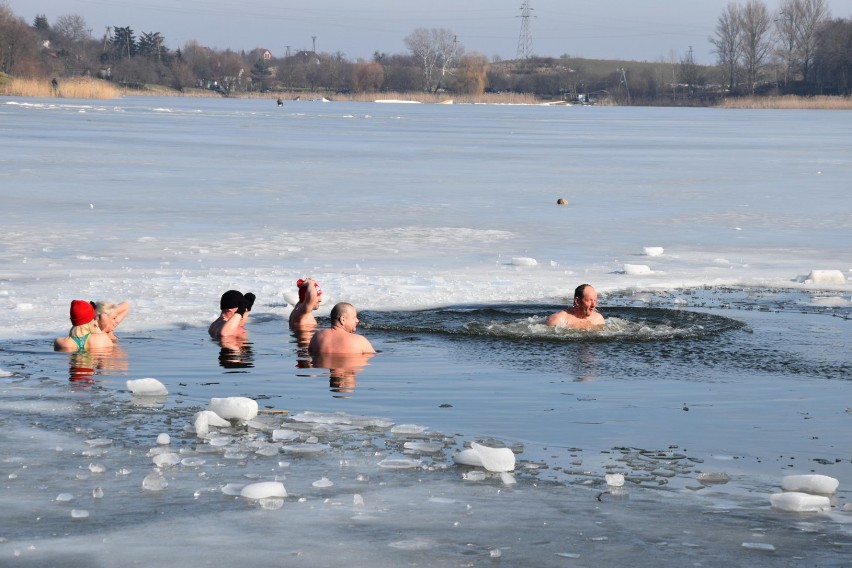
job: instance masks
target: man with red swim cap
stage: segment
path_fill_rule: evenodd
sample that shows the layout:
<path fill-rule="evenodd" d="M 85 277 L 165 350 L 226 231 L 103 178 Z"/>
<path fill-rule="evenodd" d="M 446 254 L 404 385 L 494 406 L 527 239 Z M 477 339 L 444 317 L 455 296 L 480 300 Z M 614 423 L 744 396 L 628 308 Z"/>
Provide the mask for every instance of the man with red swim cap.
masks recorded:
<path fill-rule="evenodd" d="M 211 324 L 208 330 L 210 336 L 216 339 L 242 335 L 246 333 L 245 325 L 256 297 L 253 293 L 243 294 L 236 290 L 229 290 L 222 295 L 220 302 L 221 315 Z"/>
<path fill-rule="evenodd" d="M 318 309 L 321 301 L 322 291 L 316 281 L 309 277 L 297 281 L 299 297 L 299 301 L 294 308 L 289 317 L 289 326 L 292 328 L 311 328 L 316 327 L 317 322 L 312 312 Z"/>

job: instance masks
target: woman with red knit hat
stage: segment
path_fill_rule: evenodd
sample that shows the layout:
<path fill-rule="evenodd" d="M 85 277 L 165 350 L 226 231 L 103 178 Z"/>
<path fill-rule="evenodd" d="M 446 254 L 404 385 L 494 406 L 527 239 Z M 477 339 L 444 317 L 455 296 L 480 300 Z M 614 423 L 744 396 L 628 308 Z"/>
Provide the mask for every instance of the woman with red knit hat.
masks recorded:
<path fill-rule="evenodd" d="M 72 300 L 70 308 L 70 317 L 72 326 L 67 337 L 57 338 L 54 343 L 54 351 L 83 352 L 90 350 L 105 349 L 113 347 L 113 342 L 108 335 L 100 330 L 96 321 L 96 314 L 95 309 L 89 301 L 83 300 Z"/>

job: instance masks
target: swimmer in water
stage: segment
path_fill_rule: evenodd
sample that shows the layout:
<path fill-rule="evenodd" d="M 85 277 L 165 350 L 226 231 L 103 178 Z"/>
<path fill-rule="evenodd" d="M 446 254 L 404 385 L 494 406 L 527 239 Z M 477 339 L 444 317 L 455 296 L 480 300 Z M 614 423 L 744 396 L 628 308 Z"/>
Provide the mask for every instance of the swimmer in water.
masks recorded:
<path fill-rule="evenodd" d="M 208 330 L 211 337 L 217 339 L 233 336 L 243 336 L 246 332 L 245 326 L 256 297 L 253 293 L 243 294 L 236 290 L 229 290 L 222 295 L 220 302 L 221 315 L 211 324 Z"/>
<path fill-rule="evenodd" d="M 70 318 L 72 326 L 67 337 L 57 338 L 54 342 L 54 350 L 61 351 L 82 353 L 87 351 L 109 349 L 113 348 L 113 341 L 98 326 L 95 309 L 89 301 L 83 300 L 72 300 L 70 307 Z"/>
<path fill-rule="evenodd" d="M 545 325 L 587 329 L 601 329 L 605 322 L 604 317 L 596 311 L 597 293 L 590 284 L 582 284 L 575 289 L 573 305 L 570 309 L 564 309 L 549 316 Z"/>
<path fill-rule="evenodd" d="M 297 285 L 299 297 L 299 301 L 294 308 L 289 317 L 289 324 L 290 328 L 301 328 L 305 327 L 312 328 L 316 327 L 317 322 L 312 312 L 318 309 L 321 303 L 322 291 L 316 281 L 311 278 L 306 278 L 297 280 Z"/>
<path fill-rule="evenodd" d="M 356 326 L 359 322 L 355 308 L 350 303 L 338 303 L 333 308 L 330 315 L 332 327 L 315 332 L 309 344 L 309 353 L 313 356 L 333 354 L 343 355 L 368 354 L 375 353 L 375 349 L 364 336 L 355 333 Z"/>
<path fill-rule="evenodd" d="M 116 337 L 114 333 L 115 328 L 123 321 L 130 311 L 130 306 L 129 302 L 122 302 L 117 304 L 105 301 L 92 302 L 95 309 L 97 322 L 100 329 L 109 336 L 111 340 L 116 341 Z"/>

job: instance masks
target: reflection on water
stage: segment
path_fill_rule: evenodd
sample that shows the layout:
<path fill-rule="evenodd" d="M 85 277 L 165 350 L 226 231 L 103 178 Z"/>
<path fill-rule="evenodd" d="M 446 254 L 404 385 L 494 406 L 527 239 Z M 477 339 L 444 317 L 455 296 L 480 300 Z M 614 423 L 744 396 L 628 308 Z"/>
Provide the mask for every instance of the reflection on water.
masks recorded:
<path fill-rule="evenodd" d="M 368 365 L 370 358 L 375 354 L 327 354 L 311 356 L 307 350 L 314 332 L 318 326 L 307 326 L 289 330 L 296 345 L 296 368 L 303 369 L 328 369 L 329 384 L 331 392 L 337 395 L 348 395 L 353 393 L 357 385 L 358 374 Z"/>
<path fill-rule="evenodd" d="M 314 326 L 301 326 L 290 329 L 292 336 L 296 342 L 297 348 L 300 353 L 306 353 L 315 330 L 317 326 L 313 325 Z"/>
<path fill-rule="evenodd" d="M 594 381 L 597 377 L 597 371 L 596 367 L 597 361 L 597 352 L 594 347 L 587 344 L 580 344 L 577 358 L 576 381 L 581 382 L 589 382 Z"/>
<path fill-rule="evenodd" d="M 96 382 L 96 377 L 100 375 L 113 375 L 126 374 L 128 367 L 127 354 L 118 344 L 111 349 L 102 351 L 94 350 L 70 353 L 69 360 L 69 381 L 76 387 L 88 387 Z"/>
<path fill-rule="evenodd" d="M 290 328 L 290 334 L 296 345 L 296 367 L 302 369 L 312 368 L 311 357 L 308 352 L 308 348 L 314 332 L 317 326 L 302 326 L 304 327 Z"/>
<path fill-rule="evenodd" d="M 219 359 L 219 363 L 223 368 L 230 369 L 241 369 L 252 368 L 254 365 L 254 356 L 251 343 L 245 336 L 231 336 L 221 338 L 217 341 L 220 345 Z"/>
<path fill-rule="evenodd" d="M 352 394 L 356 388 L 358 375 L 368 364 L 370 358 L 375 354 L 325 354 L 314 356 L 309 363 L 312 368 L 322 368 L 328 370 L 330 390 L 334 393 L 343 394 Z"/>

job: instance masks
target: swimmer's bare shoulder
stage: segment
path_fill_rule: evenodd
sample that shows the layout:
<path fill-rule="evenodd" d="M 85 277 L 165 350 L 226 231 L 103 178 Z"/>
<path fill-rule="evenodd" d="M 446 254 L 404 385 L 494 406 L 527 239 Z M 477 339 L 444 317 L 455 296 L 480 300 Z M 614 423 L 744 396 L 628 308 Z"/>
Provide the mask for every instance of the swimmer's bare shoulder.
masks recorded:
<path fill-rule="evenodd" d="M 546 320 L 545 324 L 549 326 L 556 326 L 577 328 L 586 329 L 602 329 L 605 325 L 605 319 L 599 312 L 594 312 L 587 318 L 579 318 L 565 310 L 550 315 Z"/>
<path fill-rule="evenodd" d="M 545 324 L 549 326 L 555 326 L 562 325 L 564 326 L 570 317 L 566 310 L 560 310 L 560 311 L 550 315 L 546 320 Z"/>

